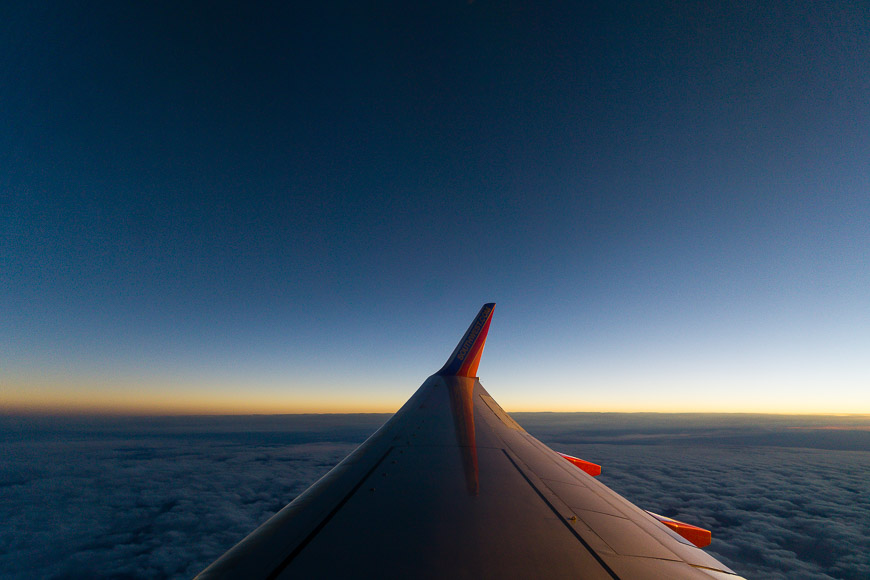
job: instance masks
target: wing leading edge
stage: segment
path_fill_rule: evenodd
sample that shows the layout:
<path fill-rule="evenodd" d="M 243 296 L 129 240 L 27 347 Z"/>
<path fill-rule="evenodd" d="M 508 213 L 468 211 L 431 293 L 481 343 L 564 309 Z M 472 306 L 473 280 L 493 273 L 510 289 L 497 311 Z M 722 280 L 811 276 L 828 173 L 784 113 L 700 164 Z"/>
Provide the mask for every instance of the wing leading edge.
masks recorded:
<path fill-rule="evenodd" d="M 354 577 L 483 578 L 493 577 L 623 579 L 666 578 L 737 578 L 734 572 L 605 486 L 527 433 L 494 400 L 475 377 L 495 304 L 485 304 L 443 368 L 429 378 L 386 424 L 336 467 L 196 577 L 202 580 L 217 578 L 327 578 L 345 574 Z"/>

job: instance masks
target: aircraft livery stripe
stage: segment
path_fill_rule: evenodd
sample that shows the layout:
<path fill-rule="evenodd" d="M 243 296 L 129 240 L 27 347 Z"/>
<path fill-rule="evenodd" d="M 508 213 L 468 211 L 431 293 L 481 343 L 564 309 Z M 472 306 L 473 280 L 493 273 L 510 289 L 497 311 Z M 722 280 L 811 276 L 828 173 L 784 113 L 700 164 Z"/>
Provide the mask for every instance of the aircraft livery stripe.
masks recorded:
<path fill-rule="evenodd" d="M 483 348 L 485 343 L 495 304 L 489 303 L 484 305 L 445 365 L 437 374 L 449 376 L 458 376 L 475 377 Z"/>

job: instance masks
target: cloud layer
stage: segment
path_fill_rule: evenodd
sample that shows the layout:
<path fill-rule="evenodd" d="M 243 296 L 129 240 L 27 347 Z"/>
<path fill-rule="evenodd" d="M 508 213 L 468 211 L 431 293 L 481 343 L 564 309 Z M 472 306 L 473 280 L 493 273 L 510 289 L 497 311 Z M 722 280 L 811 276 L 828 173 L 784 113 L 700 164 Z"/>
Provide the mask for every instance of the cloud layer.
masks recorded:
<path fill-rule="evenodd" d="M 601 481 L 643 508 L 711 529 L 714 541 L 707 551 L 749 578 L 791 579 L 870 578 L 870 435 L 866 431 L 867 419 L 742 416 L 624 416 L 592 415 L 587 417 L 556 414 L 552 416 L 516 414 L 528 429 L 550 446 L 603 465 Z M 598 442 L 614 436 L 616 444 L 578 444 L 586 436 Z"/>
<path fill-rule="evenodd" d="M 191 578 L 331 468 L 382 422 L 382 418 L 369 419 L 359 428 L 360 419 L 345 419 L 341 425 L 322 424 L 328 435 L 310 425 L 284 421 L 285 433 L 271 429 L 269 417 L 245 426 L 233 417 L 217 425 L 186 424 L 178 419 L 150 427 L 134 423 L 126 431 L 112 419 L 112 425 L 77 425 L 13 431 L 6 429 L 0 481 L 0 565 L 5 578 L 85 578 L 108 577 L 143 578 Z"/>
<path fill-rule="evenodd" d="M 0 567 L 9 578 L 191 578 L 337 463 L 387 417 L 380 415 L 134 420 L 0 420 L 0 440 L 5 448 L 0 467 Z M 745 424 L 721 424 L 711 429 L 714 420 L 649 416 L 641 423 L 618 416 L 516 414 L 521 423 L 550 446 L 604 465 L 602 481 L 641 507 L 712 529 L 715 539 L 708 551 L 749 578 L 870 578 L 870 446 L 866 451 L 783 446 L 791 438 L 802 445 L 816 432 L 822 445 L 837 447 L 826 435 L 835 430 L 795 429 L 795 425 L 757 418 Z M 851 449 L 857 444 L 851 430 L 838 445 Z M 618 443 L 600 443 L 609 437 Z"/>

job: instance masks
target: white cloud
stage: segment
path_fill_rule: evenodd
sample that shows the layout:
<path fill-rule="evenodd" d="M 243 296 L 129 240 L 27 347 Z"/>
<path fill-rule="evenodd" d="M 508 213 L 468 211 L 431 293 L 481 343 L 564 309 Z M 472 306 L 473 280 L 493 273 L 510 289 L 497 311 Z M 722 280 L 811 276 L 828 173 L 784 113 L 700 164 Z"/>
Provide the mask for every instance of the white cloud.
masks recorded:
<path fill-rule="evenodd" d="M 383 417 L 264 418 L 212 420 L 192 425 L 177 419 L 143 425 L 114 420 L 104 425 L 26 426 L 0 422 L 4 451 L 0 467 L 0 567 L 7 578 L 191 578 L 337 463 L 383 421 Z M 646 417 L 642 425 L 620 424 L 617 418 L 586 426 L 576 417 L 557 415 L 542 419 L 519 417 L 536 435 L 555 448 L 603 465 L 602 481 L 641 507 L 712 529 L 714 540 L 709 552 L 749 578 L 870 578 L 870 502 L 865 474 L 870 473 L 870 452 L 772 446 L 789 440 L 787 426 L 728 424 L 711 429 L 690 416 L 680 422 Z M 855 438 L 844 438 L 843 446 L 855 448 Z M 806 444 L 805 432 L 797 433 L 797 443 Z M 820 439 L 825 446 L 837 447 L 830 439 Z M 611 436 L 622 444 L 603 444 Z"/>

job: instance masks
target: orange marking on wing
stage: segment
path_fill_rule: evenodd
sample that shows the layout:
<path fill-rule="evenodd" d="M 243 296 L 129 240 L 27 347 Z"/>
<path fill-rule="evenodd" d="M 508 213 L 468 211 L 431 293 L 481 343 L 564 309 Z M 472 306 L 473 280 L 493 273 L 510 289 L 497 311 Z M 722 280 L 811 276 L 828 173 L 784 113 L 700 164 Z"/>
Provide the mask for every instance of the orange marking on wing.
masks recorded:
<path fill-rule="evenodd" d="M 699 548 L 703 548 L 710 545 L 712 538 L 711 531 L 664 516 L 647 511 L 652 516 L 672 530 Z"/>
<path fill-rule="evenodd" d="M 573 456 L 556 452 L 562 457 L 591 476 L 598 476 L 601 472 L 601 466 L 578 458 Z"/>

